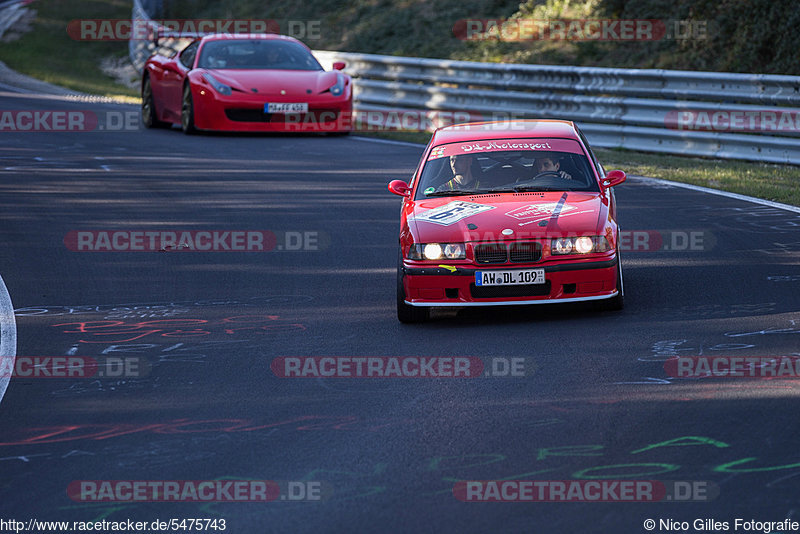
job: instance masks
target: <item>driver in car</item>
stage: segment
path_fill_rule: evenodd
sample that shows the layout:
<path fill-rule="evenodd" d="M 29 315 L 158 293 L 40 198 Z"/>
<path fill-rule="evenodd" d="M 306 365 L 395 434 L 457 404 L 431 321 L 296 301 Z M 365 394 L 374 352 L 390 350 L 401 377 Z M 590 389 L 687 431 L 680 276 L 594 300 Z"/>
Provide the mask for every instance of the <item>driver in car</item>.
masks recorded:
<path fill-rule="evenodd" d="M 572 176 L 567 172 L 560 170 L 560 163 L 558 158 L 551 154 L 545 153 L 536 159 L 534 166 L 534 168 L 537 174 L 545 172 L 553 172 L 559 175 L 562 179 L 572 180 Z"/>
<path fill-rule="evenodd" d="M 472 169 L 472 165 L 473 159 L 471 155 L 452 155 L 450 158 L 450 166 L 453 174 L 453 178 L 438 188 L 440 190 L 471 190 L 479 188 L 479 183 L 477 179 L 473 174 Z"/>

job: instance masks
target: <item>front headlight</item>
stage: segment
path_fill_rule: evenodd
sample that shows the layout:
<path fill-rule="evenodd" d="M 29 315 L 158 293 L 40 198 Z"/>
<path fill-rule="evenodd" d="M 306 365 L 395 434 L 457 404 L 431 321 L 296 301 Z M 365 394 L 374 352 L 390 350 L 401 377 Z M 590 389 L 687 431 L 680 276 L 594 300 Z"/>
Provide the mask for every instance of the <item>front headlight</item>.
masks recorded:
<path fill-rule="evenodd" d="M 229 86 L 220 82 L 210 74 L 204 72 L 203 76 L 208 83 L 219 93 L 226 96 L 231 95 L 233 89 Z"/>
<path fill-rule="evenodd" d="M 429 243 L 427 244 L 415 244 L 411 246 L 407 255 L 407 259 L 418 260 L 428 260 L 433 261 L 445 259 L 448 260 L 454 260 L 465 259 L 465 245 L 462 243 L 448 243 L 444 244 L 436 243 Z"/>
<path fill-rule="evenodd" d="M 552 241 L 551 250 L 552 254 L 570 254 L 573 249 L 573 240 L 569 238 L 562 238 L 560 239 L 555 239 Z"/>
<path fill-rule="evenodd" d="M 610 248 L 610 244 L 604 236 L 583 236 L 579 237 L 557 238 L 551 240 L 551 255 L 586 254 L 594 252 L 607 252 Z"/>
<path fill-rule="evenodd" d="M 335 84 L 328 89 L 333 96 L 339 96 L 343 93 L 345 86 L 345 81 L 343 76 L 337 74 L 337 80 Z"/>
<path fill-rule="evenodd" d="M 577 253 L 584 254 L 592 252 L 594 249 L 594 243 L 591 237 L 584 236 L 576 238 L 574 244 L 574 249 Z"/>

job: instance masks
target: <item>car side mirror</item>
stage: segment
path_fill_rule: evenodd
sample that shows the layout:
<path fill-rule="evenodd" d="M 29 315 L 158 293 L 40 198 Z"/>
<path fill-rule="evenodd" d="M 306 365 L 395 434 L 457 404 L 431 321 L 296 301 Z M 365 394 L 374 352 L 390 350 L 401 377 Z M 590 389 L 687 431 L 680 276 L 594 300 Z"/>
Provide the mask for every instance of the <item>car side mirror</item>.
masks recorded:
<path fill-rule="evenodd" d="M 333 71 L 334 70 L 342 70 L 346 67 L 346 63 L 345 62 L 337 61 L 332 64 Z"/>
<path fill-rule="evenodd" d="M 399 180 L 392 180 L 388 185 L 388 190 L 393 193 L 399 196 L 410 197 L 412 189 L 408 185 L 405 181 Z"/>
<path fill-rule="evenodd" d="M 626 175 L 624 171 L 618 170 L 613 170 L 608 172 L 601 182 L 602 188 L 605 189 L 611 188 L 618 185 L 622 183 L 626 180 Z"/>

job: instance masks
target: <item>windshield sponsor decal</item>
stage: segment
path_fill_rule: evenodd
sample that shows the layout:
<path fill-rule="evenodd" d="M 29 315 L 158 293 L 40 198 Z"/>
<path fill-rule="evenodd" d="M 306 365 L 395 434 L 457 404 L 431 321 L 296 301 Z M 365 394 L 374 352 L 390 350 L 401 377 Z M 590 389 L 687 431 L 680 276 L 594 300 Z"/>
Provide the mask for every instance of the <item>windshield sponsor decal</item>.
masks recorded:
<path fill-rule="evenodd" d="M 465 153 L 476 151 L 507 150 L 552 150 L 552 145 L 548 142 L 535 143 L 523 142 L 503 142 L 499 143 L 495 142 L 488 142 L 482 145 L 479 141 L 475 143 L 464 144 L 459 147 Z"/>
<path fill-rule="evenodd" d="M 510 140 L 480 140 L 443 145 L 433 148 L 428 158 L 428 161 L 450 156 L 506 151 L 544 151 L 563 152 L 583 155 L 582 149 L 576 141 L 567 139 L 514 139 Z"/>
<path fill-rule="evenodd" d="M 496 207 L 463 201 L 454 201 L 416 215 L 415 221 L 428 222 L 448 226 L 465 218 L 486 211 L 494 209 Z"/>

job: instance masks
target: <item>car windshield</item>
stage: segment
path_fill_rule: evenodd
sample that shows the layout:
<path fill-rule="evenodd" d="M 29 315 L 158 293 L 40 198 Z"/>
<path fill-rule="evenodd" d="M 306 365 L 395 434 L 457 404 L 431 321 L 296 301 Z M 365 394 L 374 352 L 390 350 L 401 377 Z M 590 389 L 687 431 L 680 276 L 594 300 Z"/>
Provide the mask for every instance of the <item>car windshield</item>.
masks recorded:
<path fill-rule="evenodd" d="M 452 196 L 502 192 L 545 191 L 576 191 L 599 192 L 599 188 L 588 159 L 577 141 L 564 139 L 514 139 L 510 140 L 474 141 L 447 144 L 434 147 L 422 171 L 415 199 L 421 199 L 437 196 Z"/>
<path fill-rule="evenodd" d="M 209 69 L 264 69 L 287 70 L 306 70 L 310 71 L 323 70 L 321 66 L 309 51 L 298 43 L 273 39 L 241 39 L 239 40 L 218 40 L 206 42 L 202 49 L 198 67 Z"/>

